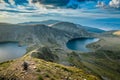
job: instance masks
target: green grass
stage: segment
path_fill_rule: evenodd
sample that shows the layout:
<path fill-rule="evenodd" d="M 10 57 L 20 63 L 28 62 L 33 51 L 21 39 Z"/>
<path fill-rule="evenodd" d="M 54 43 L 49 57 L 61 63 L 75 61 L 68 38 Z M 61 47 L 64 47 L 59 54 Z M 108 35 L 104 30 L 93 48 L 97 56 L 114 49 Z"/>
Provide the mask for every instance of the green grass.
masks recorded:
<path fill-rule="evenodd" d="M 0 71 L 5 69 L 9 67 L 11 62 L 14 62 L 12 60 L 10 61 L 8 61 L 0 63 Z"/>
<path fill-rule="evenodd" d="M 39 74 L 38 80 L 44 80 L 42 76 L 40 75 Z"/>
<path fill-rule="evenodd" d="M 83 64 L 87 66 L 86 67 L 93 71 L 95 73 L 99 75 L 100 76 L 106 76 L 106 77 L 111 79 L 114 80 L 118 80 L 120 78 L 119 74 L 120 75 L 119 69 L 120 65 L 117 60 L 116 56 L 120 55 L 118 53 L 120 52 L 108 51 L 104 51 L 100 50 L 102 51 L 97 51 L 93 53 L 92 51 L 92 53 L 84 54 L 80 55 L 82 56 L 84 60 L 83 59 Z M 108 58 L 106 56 L 107 54 Z"/>

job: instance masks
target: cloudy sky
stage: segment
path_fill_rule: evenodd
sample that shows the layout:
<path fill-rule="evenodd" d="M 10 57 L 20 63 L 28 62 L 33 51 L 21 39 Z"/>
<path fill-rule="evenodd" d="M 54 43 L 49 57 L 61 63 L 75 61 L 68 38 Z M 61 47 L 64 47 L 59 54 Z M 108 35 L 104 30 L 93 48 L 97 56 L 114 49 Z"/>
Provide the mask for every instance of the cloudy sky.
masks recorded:
<path fill-rule="evenodd" d="M 120 29 L 120 0 L 100 0 L 96 1 L 92 0 L 90 1 L 84 0 L 0 0 L 0 22 L 15 23 L 19 23 L 33 21 L 40 21 L 52 19 L 57 20 L 68 21 L 80 24 L 86 26 L 95 27 L 107 30 L 114 29 Z"/>

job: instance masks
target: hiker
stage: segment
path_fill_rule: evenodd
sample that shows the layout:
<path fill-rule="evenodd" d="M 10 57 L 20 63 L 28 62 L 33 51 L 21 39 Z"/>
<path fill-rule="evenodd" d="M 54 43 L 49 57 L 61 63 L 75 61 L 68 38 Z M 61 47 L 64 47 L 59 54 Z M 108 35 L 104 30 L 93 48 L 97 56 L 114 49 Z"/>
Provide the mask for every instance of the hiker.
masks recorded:
<path fill-rule="evenodd" d="M 23 66 L 23 70 L 28 70 L 28 67 L 29 65 L 25 60 L 22 65 Z"/>

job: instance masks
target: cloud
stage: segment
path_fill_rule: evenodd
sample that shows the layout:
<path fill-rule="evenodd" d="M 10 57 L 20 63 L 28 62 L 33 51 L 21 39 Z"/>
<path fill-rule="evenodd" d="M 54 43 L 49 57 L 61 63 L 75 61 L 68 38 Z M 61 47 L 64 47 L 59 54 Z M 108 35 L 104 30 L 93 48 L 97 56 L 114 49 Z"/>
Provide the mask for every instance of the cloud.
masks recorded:
<path fill-rule="evenodd" d="M 98 1 L 96 7 L 105 7 L 107 5 L 102 1 Z"/>
<path fill-rule="evenodd" d="M 14 0 L 9 0 L 9 1 L 11 5 L 15 5 L 15 4 Z"/>
<path fill-rule="evenodd" d="M 84 5 L 84 3 L 80 5 L 83 8 L 79 9 L 71 9 L 61 8 L 49 9 L 45 7 L 48 6 L 52 6 L 50 5 L 44 5 L 38 2 L 34 3 L 32 3 L 32 0 L 28 0 L 29 5 L 20 5 L 12 6 L 12 7 L 7 4 L 2 0 L 2 3 L 4 4 L 0 4 L 0 12 L 1 10 L 0 15 L 2 15 L 2 14 L 4 15 L 2 12 L 8 12 L 6 13 L 4 14 L 7 15 L 8 15 L 12 17 L 14 17 L 14 15 L 18 16 L 18 14 L 20 18 L 24 17 L 24 18 L 28 17 L 27 18 L 39 17 L 39 18 L 44 16 L 45 18 L 47 15 L 47 18 L 52 17 L 71 17 L 78 18 L 76 17 L 83 18 L 95 19 L 110 18 L 118 18 L 119 15 L 120 17 L 120 14 L 115 14 L 115 15 L 111 13 L 106 12 L 106 10 L 104 10 L 97 8 L 92 9 L 90 8 L 89 7 L 91 7 L 91 4 L 93 8 L 93 4 L 94 5 L 96 4 L 91 2 L 86 2 Z M 12 4 L 14 4 L 16 3 L 12 0 L 8 1 Z M 87 9 L 86 6 L 88 6 L 88 7 Z M 111 10 L 110 12 L 112 12 Z"/>
<path fill-rule="evenodd" d="M 49 5 L 60 6 L 64 6 L 68 4 L 69 0 L 32 0 L 33 3 L 39 2 L 41 4 L 45 5 Z"/>
<path fill-rule="evenodd" d="M 76 8 L 78 8 L 80 4 L 81 3 L 77 1 L 79 0 L 70 0 L 68 4 L 67 3 L 67 7 Z"/>
<path fill-rule="evenodd" d="M 109 5 L 112 7 L 116 8 L 120 8 L 120 0 L 113 0 L 111 1 L 110 1 Z"/>

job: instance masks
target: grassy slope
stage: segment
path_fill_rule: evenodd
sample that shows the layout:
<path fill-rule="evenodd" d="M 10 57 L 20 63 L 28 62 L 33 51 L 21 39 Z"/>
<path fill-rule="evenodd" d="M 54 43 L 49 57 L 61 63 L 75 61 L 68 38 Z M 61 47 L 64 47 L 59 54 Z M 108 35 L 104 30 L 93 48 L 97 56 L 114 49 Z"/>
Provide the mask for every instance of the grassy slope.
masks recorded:
<path fill-rule="evenodd" d="M 27 54 L 23 57 L 19 59 L 15 60 L 14 60 L 10 62 L 1 63 L 0 68 L 0 80 L 4 79 L 2 78 L 7 79 L 13 79 L 28 80 L 99 80 L 98 78 L 83 71 L 83 70 L 73 67 L 64 66 L 59 64 L 54 63 L 45 61 L 41 59 L 33 58 L 29 55 L 31 55 L 31 52 Z M 24 61 L 27 61 L 29 63 L 29 67 L 28 71 L 24 71 L 22 70 L 22 66 L 21 66 Z"/>
<path fill-rule="evenodd" d="M 120 36 L 120 31 L 117 31 L 112 34 L 119 36 Z"/>
<path fill-rule="evenodd" d="M 97 51 L 93 52 L 91 52 L 87 54 L 81 54 L 82 58 L 81 56 L 82 60 L 82 63 L 85 65 L 94 72 L 99 75 L 104 79 L 107 80 L 105 79 L 115 80 L 119 80 L 120 78 L 120 61 L 119 63 L 120 59 L 120 37 L 118 36 L 113 36 L 111 37 L 101 37 L 101 40 L 88 46 L 88 47 L 93 48 Z"/>

